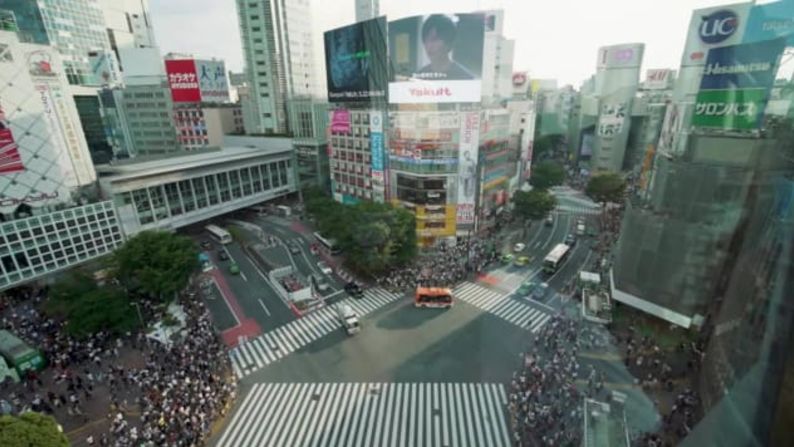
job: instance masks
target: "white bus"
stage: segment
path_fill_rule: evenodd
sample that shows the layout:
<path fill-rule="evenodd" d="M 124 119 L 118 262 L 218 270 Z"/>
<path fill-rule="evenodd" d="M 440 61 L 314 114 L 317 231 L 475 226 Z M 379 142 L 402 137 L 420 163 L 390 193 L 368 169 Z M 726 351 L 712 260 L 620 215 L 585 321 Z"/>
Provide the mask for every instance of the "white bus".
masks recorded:
<path fill-rule="evenodd" d="M 313 234 L 316 240 L 324 247 L 329 250 L 332 255 L 340 254 L 341 250 L 333 239 L 327 239 L 322 236 L 319 232 L 314 232 Z"/>
<path fill-rule="evenodd" d="M 544 259 L 543 264 L 543 271 L 549 274 L 554 274 L 566 259 L 570 252 L 570 246 L 561 243 L 556 245 Z"/>
<path fill-rule="evenodd" d="M 232 242 L 231 234 L 227 231 L 215 225 L 206 225 L 205 229 L 216 241 L 222 244 L 227 244 Z"/>

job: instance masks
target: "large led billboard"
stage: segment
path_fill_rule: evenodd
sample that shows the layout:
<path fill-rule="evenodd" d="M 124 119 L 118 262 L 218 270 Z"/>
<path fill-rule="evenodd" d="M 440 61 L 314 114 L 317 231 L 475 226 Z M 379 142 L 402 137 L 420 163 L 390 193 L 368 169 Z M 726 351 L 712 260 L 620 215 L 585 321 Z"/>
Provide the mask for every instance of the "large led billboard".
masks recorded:
<path fill-rule="evenodd" d="M 409 17 L 389 23 L 389 48 L 394 80 L 389 84 L 389 103 L 426 103 L 479 102 L 481 98 L 481 78 L 482 74 L 485 15 L 471 14 L 434 15 Z"/>
<path fill-rule="evenodd" d="M 384 16 L 325 32 L 324 37 L 328 96 L 329 102 L 363 102 L 381 98 L 385 100 L 389 78 L 388 59 L 386 51 L 386 21 Z"/>

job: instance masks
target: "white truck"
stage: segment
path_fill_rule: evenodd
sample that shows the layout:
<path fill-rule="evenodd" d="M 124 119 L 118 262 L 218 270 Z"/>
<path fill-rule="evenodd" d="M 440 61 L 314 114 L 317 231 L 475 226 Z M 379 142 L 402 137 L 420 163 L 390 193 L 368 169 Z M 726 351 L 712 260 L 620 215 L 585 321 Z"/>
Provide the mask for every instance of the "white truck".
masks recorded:
<path fill-rule="evenodd" d="M 360 331 L 360 325 L 358 316 L 351 306 L 344 304 L 339 304 L 336 308 L 338 316 L 342 324 L 348 335 L 354 335 Z"/>

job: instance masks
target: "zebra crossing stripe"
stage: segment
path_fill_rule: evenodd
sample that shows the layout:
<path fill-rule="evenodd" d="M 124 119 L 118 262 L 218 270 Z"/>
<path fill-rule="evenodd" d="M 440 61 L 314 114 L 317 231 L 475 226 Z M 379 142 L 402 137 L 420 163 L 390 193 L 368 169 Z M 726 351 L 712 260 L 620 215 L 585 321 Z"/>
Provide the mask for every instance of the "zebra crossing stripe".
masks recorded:
<path fill-rule="evenodd" d="M 454 290 L 455 295 L 461 300 L 492 314 L 526 330 L 536 332 L 551 318 L 546 313 L 532 306 L 510 298 L 508 294 L 501 294 L 473 283 L 469 282 L 457 286 Z"/>

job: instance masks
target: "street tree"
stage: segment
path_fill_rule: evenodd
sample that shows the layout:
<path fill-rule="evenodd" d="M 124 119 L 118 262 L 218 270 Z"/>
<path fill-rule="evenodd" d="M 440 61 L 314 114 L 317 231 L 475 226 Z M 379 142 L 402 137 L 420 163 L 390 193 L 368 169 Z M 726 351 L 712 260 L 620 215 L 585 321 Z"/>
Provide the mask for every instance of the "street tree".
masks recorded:
<path fill-rule="evenodd" d="M 559 185 L 563 183 L 565 176 L 565 172 L 563 166 L 556 162 L 552 161 L 543 161 L 534 166 L 533 167 L 529 181 L 534 188 L 543 189 L 547 189 L 553 186 Z"/>
<path fill-rule="evenodd" d="M 113 255 L 113 266 L 117 277 L 127 290 L 140 291 L 149 298 L 160 302 L 169 300 L 187 285 L 190 277 L 199 267 L 198 249 L 193 241 L 187 237 L 164 231 L 144 231 L 127 240 Z"/>
<path fill-rule="evenodd" d="M 6 447 L 28 447 L 33 446 L 66 447 L 70 445 L 66 436 L 62 431 L 54 418 L 39 413 L 31 412 L 27 412 L 18 416 L 10 415 L 4 415 L 0 416 L 0 445 Z"/>
<path fill-rule="evenodd" d="M 620 175 L 613 173 L 600 173 L 592 176 L 587 184 L 585 192 L 588 196 L 596 202 L 604 204 L 608 202 L 618 203 L 622 201 L 626 187 L 626 182 Z"/>
<path fill-rule="evenodd" d="M 515 211 L 516 215 L 526 220 L 540 220 L 545 218 L 557 205 L 557 201 L 555 197 L 546 190 L 538 189 L 534 189 L 530 191 L 520 191 L 516 192 L 513 199 L 515 206 Z"/>

